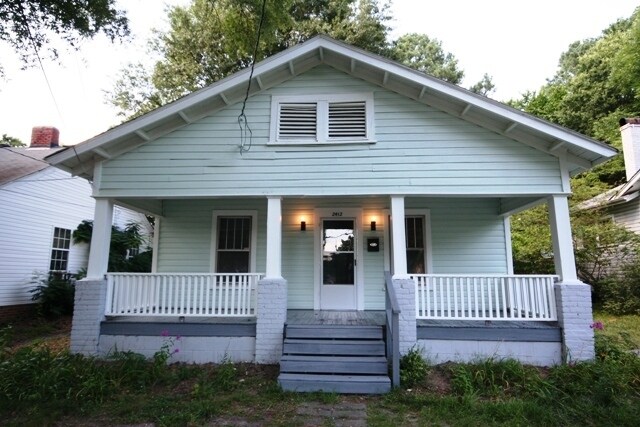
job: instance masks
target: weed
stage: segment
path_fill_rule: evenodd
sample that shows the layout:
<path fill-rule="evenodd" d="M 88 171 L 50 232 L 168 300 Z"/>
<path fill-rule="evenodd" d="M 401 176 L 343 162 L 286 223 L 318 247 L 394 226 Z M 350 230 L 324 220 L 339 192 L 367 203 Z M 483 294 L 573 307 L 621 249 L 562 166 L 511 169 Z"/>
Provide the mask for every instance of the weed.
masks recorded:
<path fill-rule="evenodd" d="M 409 388 L 424 382 L 425 379 L 429 371 L 429 367 L 422 355 L 422 349 L 415 346 L 413 346 L 408 353 L 401 357 L 400 362 L 400 381 L 403 386 Z"/>
<path fill-rule="evenodd" d="M 67 273 L 51 272 L 45 275 L 41 273 L 36 272 L 32 277 L 33 288 L 29 291 L 32 295 L 32 300 L 37 302 L 37 309 L 39 315 L 49 318 L 56 318 L 61 316 L 73 314 L 75 287 L 75 279 L 74 275 Z"/>

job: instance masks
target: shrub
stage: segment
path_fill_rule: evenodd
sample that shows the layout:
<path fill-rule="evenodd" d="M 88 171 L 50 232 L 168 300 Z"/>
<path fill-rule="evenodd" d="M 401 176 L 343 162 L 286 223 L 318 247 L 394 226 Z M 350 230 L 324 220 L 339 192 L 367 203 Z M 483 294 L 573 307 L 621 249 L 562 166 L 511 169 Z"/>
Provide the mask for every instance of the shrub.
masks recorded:
<path fill-rule="evenodd" d="M 621 269 L 620 273 L 603 281 L 600 286 L 603 299 L 603 309 L 616 315 L 631 314 L 640 314 L 640 266 L 638 262 L 631 262 Z"/>
<path fill-rule="evenodd" d="M 422 350 L 414 346 L 410 350 L 408 353 L 401 357 L 400 362 L 400 380 L 403 387 L 412 387 L 419 384 L 424 381 L 429 371 L 429 367 L 422 356 Z"/>
<path fill-rule="evenodd" d="M 35 285 L 30 291 L 32 295 L 32 300 L 37 302 L 38 313 L 43 316 L 53 318 L 73 314 L 75 287 L 75 279 L 72 274 L 66 273 L 51 272 L 47 275 L 35 274 L 31 282 Z"/>

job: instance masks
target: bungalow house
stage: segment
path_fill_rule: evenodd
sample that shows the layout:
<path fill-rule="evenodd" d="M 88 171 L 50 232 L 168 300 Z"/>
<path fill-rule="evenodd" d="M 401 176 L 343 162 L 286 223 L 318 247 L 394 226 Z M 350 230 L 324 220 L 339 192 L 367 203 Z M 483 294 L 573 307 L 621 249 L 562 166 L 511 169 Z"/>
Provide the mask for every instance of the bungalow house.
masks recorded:
<path fill-rule="evenodd" d="M 577 279 L 569 223 L 569 177 L 611 157 L 616 151 L 606 145 L 383 58 L 321 35 L 261 62 L 179 100 L 47 158 L 54 165 L 94 181 L 95 223 L 87 278 L 78 287 L 71 342 L 73 352 L 96 355 L 119 349 L 154 354 L 170 336 L 181 335 L 175 360 L 198 363 L 224 360 L 280 363 L 280 383 L 285 389 L 306 391 L 383 392 L 391 387 L 386 364 L 392 364 L 391 378 L 396 384 L 398 356 L 418 347 L 433 362 L 509 356 L 531 364 L 550 365 L 567 360 L 587 360 L 594 357 L 590 287 Z M 112 205 L 122 202 L 159 217 L 155 234 L 153 274 L 117 274 L 106 271 Z M 512 272 L 509 216 L 539 203 L 548 204 L 557 275 L 520 276 Z"/>
<path fill-rule="evenodd" d="M 53 167 L 43 160 L 45 156 L 63 150 L 59 145 L 59 131 L 52 127 L 34 127 L 29 148 L 0 146 L 0 246 L 0 322 L 10 321 L 20 316 L 32 314 L 34 305 L 29 290 L 33 287 L 34 273 L 45 273 L 52 271 L 76 273 L 87 266 L 89 247 L 85 244 L 73 244 L 72 233 L 81 221 L 93 218 L 95 201 L 91 196 L 91 186 L 85 179 L 74 177 L 69 173 Z M 114 210 L 113 220 L 115 225 L 123 227 L 130 222 L 137 222 L 142 225 L 143 232 L 150 234 L 150 226 L 143 214 L 119 207 Z"/>

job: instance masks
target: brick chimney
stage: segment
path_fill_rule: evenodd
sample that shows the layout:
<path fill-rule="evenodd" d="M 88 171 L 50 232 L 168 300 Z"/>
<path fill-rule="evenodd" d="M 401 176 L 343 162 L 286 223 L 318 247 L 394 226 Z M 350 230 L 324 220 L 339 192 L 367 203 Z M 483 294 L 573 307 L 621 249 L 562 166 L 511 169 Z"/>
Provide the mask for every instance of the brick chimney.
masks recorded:
<path fill-rule="evenodd" d="M 30 148 L 51 148 L 59 146 L 59 130 L 54 127 L 40 126 L 42 127 L 33 127 L 32 130 Z"/>
<path fill-rule="evenodd" d="M 625 168 L 627 181 L 640 169 L 640 117 L 636 118 L 622 118 L 619 122 L 621 127 L 620 129 L 622 138 L 623 152 L 625 164 Z"/>

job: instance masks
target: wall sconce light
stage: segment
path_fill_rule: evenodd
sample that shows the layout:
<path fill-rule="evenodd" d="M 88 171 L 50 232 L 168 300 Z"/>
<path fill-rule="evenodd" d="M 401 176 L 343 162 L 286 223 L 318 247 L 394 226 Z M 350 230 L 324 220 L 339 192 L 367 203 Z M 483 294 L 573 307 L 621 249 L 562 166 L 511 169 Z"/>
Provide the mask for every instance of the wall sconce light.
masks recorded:
<path fill-rule="evenodd" d="M 301 221 L 300 224 L 300 231 L 306 231 L 306 223 L 305 221 Z"/>
<path fill-rule="evenodd" d="M 376 231 L 376 221 L 371 221 L 370 224 L 370 230 L 372 231 Z"/>

